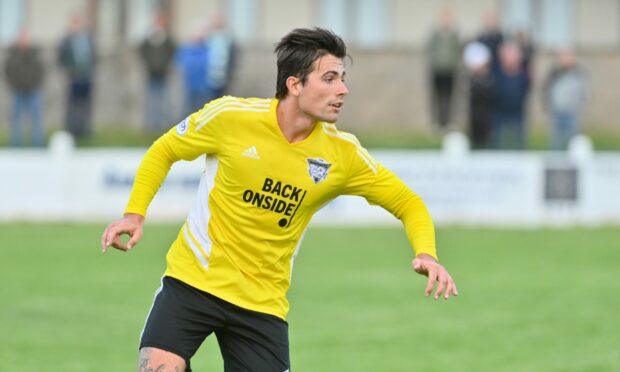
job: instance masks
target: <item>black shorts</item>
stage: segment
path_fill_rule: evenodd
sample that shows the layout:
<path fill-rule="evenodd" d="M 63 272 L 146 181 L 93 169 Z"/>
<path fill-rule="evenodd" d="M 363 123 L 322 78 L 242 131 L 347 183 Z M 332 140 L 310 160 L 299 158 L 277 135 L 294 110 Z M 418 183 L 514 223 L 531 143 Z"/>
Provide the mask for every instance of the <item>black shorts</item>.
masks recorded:
<path fill-rule="evenodd" d="M 272 315 L 244 309 L 197 289 L 171 277 L 163 277 L 162 286 L 157 293 L 141 336 L 140 347 L 152 347 L 162 349 L 178 355 L 185 359 L 190 372 L 190 360 L 206 337 L 215 332 L 223 358 L 225 371 L 285 372 L 290 370 L 288 331 L 288 325 L 286 321 Z"/>

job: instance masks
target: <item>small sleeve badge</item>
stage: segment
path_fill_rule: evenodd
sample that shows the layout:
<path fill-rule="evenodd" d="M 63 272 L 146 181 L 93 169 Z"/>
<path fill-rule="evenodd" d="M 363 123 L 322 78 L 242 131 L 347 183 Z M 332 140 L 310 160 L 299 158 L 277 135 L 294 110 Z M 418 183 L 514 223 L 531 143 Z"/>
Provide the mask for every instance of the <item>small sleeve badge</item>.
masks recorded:
<path fill-rule="evenodd" d="M 182 136 L 183 135 L 188 131 L 189 125 L 188 120 L 189 122 L 189 117 L 187 117 L 177 125 L 176 130 L 178 134 Z"/>

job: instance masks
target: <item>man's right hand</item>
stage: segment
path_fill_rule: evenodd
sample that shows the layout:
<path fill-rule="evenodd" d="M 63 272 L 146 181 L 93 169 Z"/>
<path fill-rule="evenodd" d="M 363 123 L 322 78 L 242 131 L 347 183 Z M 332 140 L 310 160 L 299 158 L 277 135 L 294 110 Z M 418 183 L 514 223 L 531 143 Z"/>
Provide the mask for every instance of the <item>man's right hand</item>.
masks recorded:
<path fill-rule="evenodd" d="M 107 249 L 111 246 L 122 251 L 127 251 L 136 245 L 142 237 L 143 231 L 144 217 L 137 214 L 129 213 L 124 215 L 123 219 L 110 223 L 103 232 L 101 239 L 102 252 L 106 253 Z M 129 235 L 131 239 L 126 243 L 121 242 L 121 236 L 125 234 Z"/>

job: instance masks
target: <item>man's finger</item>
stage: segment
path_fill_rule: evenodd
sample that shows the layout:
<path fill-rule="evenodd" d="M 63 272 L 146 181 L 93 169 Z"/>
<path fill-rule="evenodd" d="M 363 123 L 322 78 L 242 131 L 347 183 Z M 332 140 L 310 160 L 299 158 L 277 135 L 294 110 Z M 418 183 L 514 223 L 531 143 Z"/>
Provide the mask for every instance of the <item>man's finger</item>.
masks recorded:
<path fill-rule="evenodd" d="M 453 285 L 452 292 L 453 296 L 458 296 L 458 290 L 455 283 L 453 281 Z"/>
<path fill-rule="evenodd" d="M 107 232 L 107 228 L 106 228 L 103 233 L 101 237 L 101 244 L 102 252 L 105 253 L 107 249 L 107 247 L 105 243 L 106 242 Z"/>
<path fill-rule="evenodd" d="M 107 250 L 110 244 L 110 237 L 111 229 L 116 226 L 119 223 L 115 221 L 111 223 L 105 228 L 103 233 L 101 239 L 102 252 L 105 253 Z"/>
<path fill-rule="evenodd" d="M 102 237 L 102 249 L 103 253 L 105 253 L 110 245 L 114 237 L 117 233 L 116 229 L 119 224 L 120 224 L 119 220 L 114 222 L 110 223 L 107 227 L 104 232 L 104 234 Z"/>
<path fill-rule="evenodd" d="M 454 288 L 454 282 L 452 278 L 448 275 L 448 280 L 446 289 L 444 295 L 444 299 L 449 299 L 450 295 L 455 295 L 453 294 Z"/>
<path fill-rule="evenodd" d="M 437 278 L 436 275 L 436 270 L 430 269 L 432 270 L 428 270 L 428 281 L 427 286 L 425 290 L 425 294 L 427 297 L 431 294 Z"/>
<path fill-rule="evenodd" d="M 142 236 L 142 230 L 140 229 L 136 229 L 131 236 L 131 237 L 127 244 L 127 249 L 131 249 L 132 248 L 138 243 Z"/>
<path fill-rule="evenodd" d="M 115 248 L 119 250 L 124 251 L 126 252 L 128 249 L 126 245 L 120 240 L 120 236 L 117 235 L 112 241 L 110 245 Z"/>
<path fill-rule="evenodd" d="M 440 273 L 438 280 L 439 284 L 435 292 L 434 299 L 437 300 L 441 295 L 446 288 L 447 284 L 447 278 L 445 274 L 446 273 Z"/>
<path fill-rule="evenodd" d="M 108 249 L 111 245 L 113 239 L 115 235 L 114 227 L 108 227 L 105 232 L 105 234 L 102 238 L 102 249 L 103 253 L 107 252 Z"/>

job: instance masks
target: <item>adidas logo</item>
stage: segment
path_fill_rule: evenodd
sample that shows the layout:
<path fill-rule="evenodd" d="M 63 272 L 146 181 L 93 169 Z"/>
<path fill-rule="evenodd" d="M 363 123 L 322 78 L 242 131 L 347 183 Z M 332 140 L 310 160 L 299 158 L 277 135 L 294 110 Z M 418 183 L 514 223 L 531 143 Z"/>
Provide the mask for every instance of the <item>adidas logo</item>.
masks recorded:
<path fill-rule="evenodd" d="M 260 157 L 255 146 L 253 146 L 245 150 L 241 153 L 244 156 L 249 157 L 255 159 L 260 159 Z"/>

